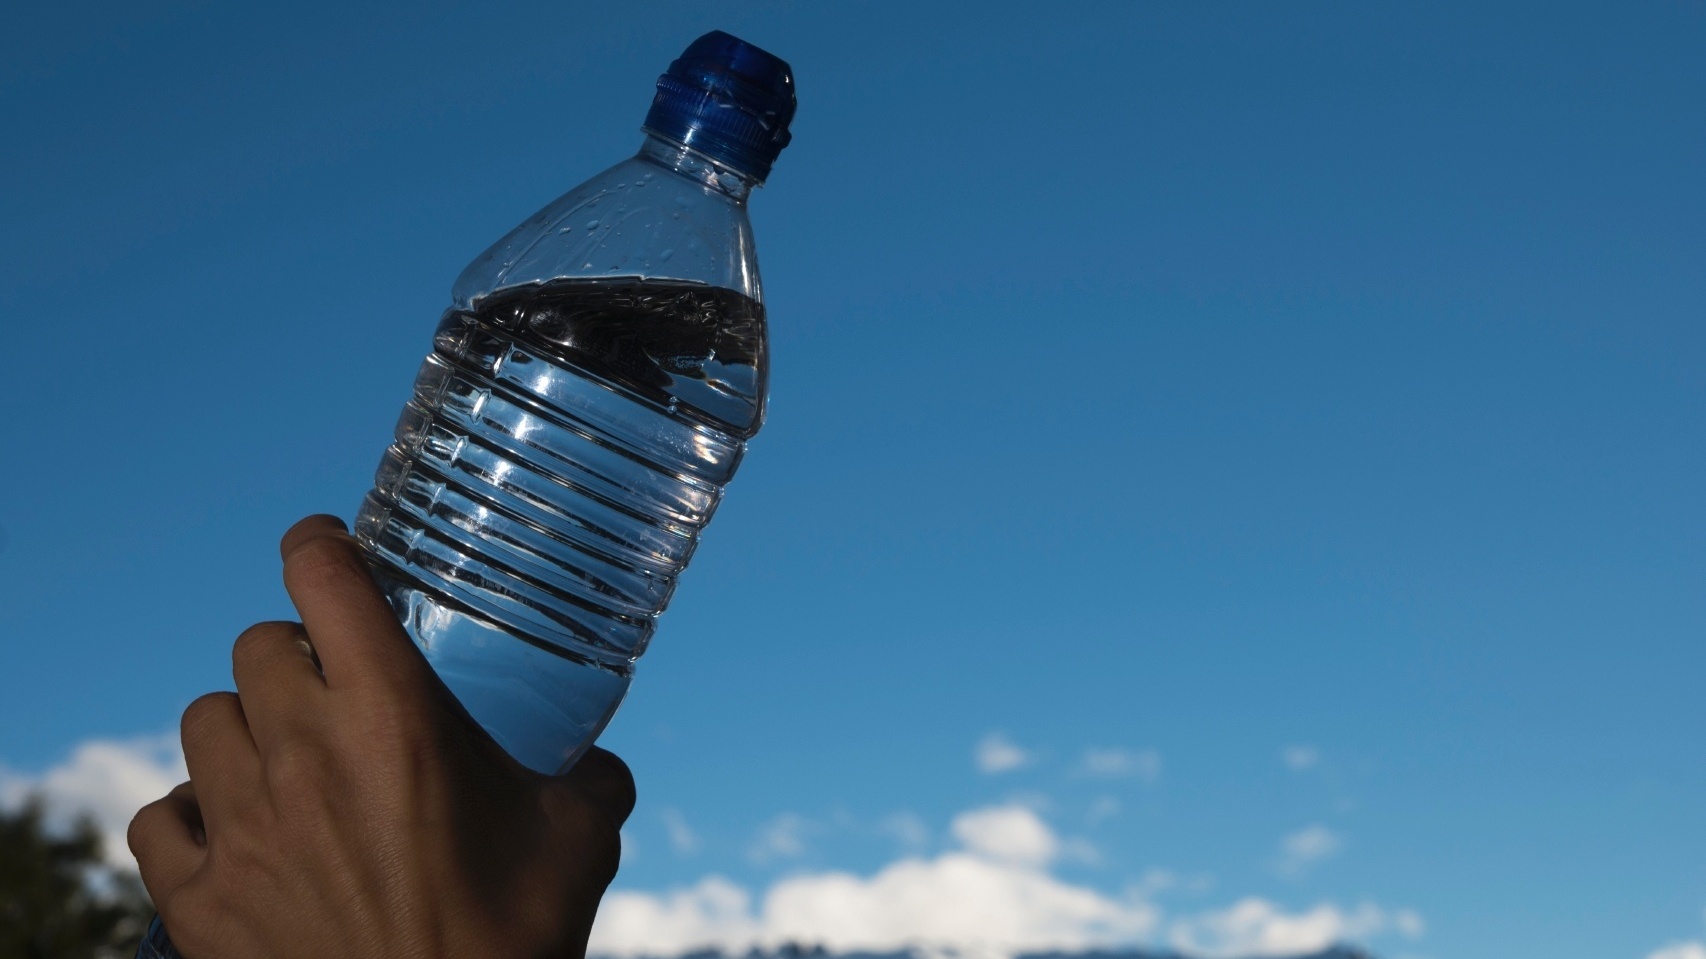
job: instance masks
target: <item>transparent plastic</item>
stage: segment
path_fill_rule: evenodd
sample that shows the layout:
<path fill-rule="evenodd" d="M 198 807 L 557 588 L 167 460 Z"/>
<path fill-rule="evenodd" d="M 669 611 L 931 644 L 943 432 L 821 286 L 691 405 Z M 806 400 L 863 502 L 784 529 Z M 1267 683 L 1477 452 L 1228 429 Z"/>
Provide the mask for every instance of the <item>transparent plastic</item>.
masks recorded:
<path fill-rule="evenodd" d="M 404 626 L 466 709 L 518 760 L 545 773 L 567 769 L 592 742 L 618 707 L 677 581 L 763 416 L 767 348 L 762 296 L 745 202 L 754 183 L 687 148 L 651 135 L 636 156 L 577 187 L 523 223 L 471 264 L 455 283 L 452 300 L 353 529 Z"/>

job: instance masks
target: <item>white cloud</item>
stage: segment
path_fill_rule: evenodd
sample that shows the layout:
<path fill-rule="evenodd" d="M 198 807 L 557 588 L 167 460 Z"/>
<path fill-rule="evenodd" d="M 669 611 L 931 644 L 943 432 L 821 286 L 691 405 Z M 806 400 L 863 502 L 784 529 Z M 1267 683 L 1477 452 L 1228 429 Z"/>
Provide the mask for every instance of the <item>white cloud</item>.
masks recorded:
<path fill-rule="evenodd" d="M 1080 771 L 1088 775 L 1107 778 L 1137 778 L 1147 782 L 1155 782 L 1161 774 L 1162 765 L 1160 753 L 1154 749 L 1132 750 L 1116 748 L 1092 748 L 1086 750 L 1080 764 Z"/>
<path fill-rule="evenodd" d="M 1315 747 L 1306 745 L 1290 745 L 1283 749 L 1281 755 L 1282 760 L 1287 767 L 1294 771 L 1302 771 L 1315 767 L 1320 761 L 1320 753 Z"/>
<path fill-rule="evenodd" d="M 1706 943 L 1696 940 L 1675 942 L 1667 945 L 1648 954 L 1647 959 L 1706 959 Z"/>
<path fill-rule="evenodd" d="M 188 778 L 176 733 L 124 740 L 94 739 L 77 745 L 68 760 L 37 775 L 17 773 L 0 766 L 0 805 L 16 806 L 32 793 L 44 797 L 50 824 L 61 828 L 83 813 L 92 817 L 102 836 L 104 857 L 115 866 L 134 870 L 135 862 L 124 837 L 131 819 L 142 806 L 157 799 Z"/>
<path fill-rule="evenodd" d="M 1159 926 L 1159 911 L 1137 889 L 1123 896 L 1112 896 L 1055 878 L 1045 867 L 1064 846 L 1034 811 L 1016 805 L 969 811 L 955 818 L 951 831 L 965 847 L 931 858 L 905 857 L 866 877 L 834 871 L 794 876 L 774 884 L 757 903 L 746 890 L 720 877 L 708 877 L 691 887 L 660 894 L 620 891 L 607 895 L 595 925 L 589 953 L 596 955 L 629 956 L 678 954 L 694 948 L 715 947 L 732 954 L 794 942 L 820 944 L 832 950 L 891 950 L 909 947 L 947 947 L 962 953 L 1004 958 L 1025 950 L 1072 949 L 1137 942 L 1151 936 Z"/>
<path fill-rule="evenodd" d="M 969 811 L 956 816 L 951 825 L 951 832 L 970 852 L 990 860 L 1037 868 L 1047 866 L 1059 855 L 1062 843 L 1034 811 L 1023 806 L 1009 805 Z"/>
<path fill-rule="evenodd" d="M 709 876 L 693 886 L 657 895 L 634 892 L 608 892 L 597 914 L 590 952 L 622 956 L 675 956 L 695 949 L 714 947 L 737 955 L 761 939 L 762 925 L 753 915 L 750 893 L 722 877 Z"/>
<path fill-rule="evenodd" d="M 1072 841 L 1060 838 L 1034 808 L 1011 804 L 969 810 L 955 817 L 949 829 L 959 847 L 932 857 L 906 856 L 867 875 L 829 871 L 792 875 L 756 894 L 724 877 L 708 876 L 691 886 L 660 893 L 620 890 L 607 894 L 593 929 L 588 955 L 614 957 L 669 956 L 709 947 L 733 955 L 795 943 L 842 952 L 912 950 L 971 959 L 1010 959 L 1020 952 L 1151 946 L 1165 939 L 1182 952 L 1205 958 L 1294 955 L 1390 933 L 1416 939 L 1425 923 L 1412 909 L 1389 910 L 1368 902 L 1347 910 L 1328 902 L 1293 914 L 1262 898 L 1245 898 L 1226 908 L 1179 917 L 1168 924 L 1150 897 L 1172 887 L 1206 892 L 1206 880 L 1184 880 L 1157 869 L 1116 895 L 1061 880 L 1049 866 L 1071 856 Z M 1648 959 L 1706 959 L 1681 952 Z M 1322 847 L 1317 838 L 1302 843 L 1311 850 Z"/>
<path fill-rule="evenodd" d="M 1070 885 L 1024 864 L 992 861 L 970 853 L 947 853 L 933 860 L 905 860 L 889 865 L 868 880 L 846 873 L 795 877 L 776 885 L 765 898 L 766 927 L 782 941 L 818 941 L 834 949 L 890 949 L 911 943 L 939 943 L 982 952 L 1049 948 L 1080 948 L 1096 942 L 1125 940 L 1148 933 L 1155 924 L 1155 908 L 1139 900 L 1123 903 L 1086 888 Z"/>
<path fill-rule="evenodd" d="M 1175 921 L 1170 927 L 1170 943 L 1179 951 L 1212 958 L 1239 956 L 1288 956 L 1321 951 L 1336 943 L 1361 940 L 1384 931 L 1395 921 L 1385 910 L 1367 902 L 1348 912 L 1330 904 L 1321 904 L 1305 912 L 1289 915 L 1264 899 L 1251 897 L 1240 900 L 1228 908 Z M 1407 909 L 1408 923 L 1420 924 L 1420 917 Z"/>
<path fill-rule="evenodd" d="M 659 814 L 665 828 L 667 837 L 671 847 L 678 855 L 689 856 L 697 852 L 701 843 L 696 833 L 690 828 L 682 814 L 677 809 L 665 807 Z"/>
<path fill-rule="evenodd" d="M 974 761 L 979 771 L 988 774 L 996 774 L 1014 770 L 1029 764 L 1032 760 L 1030 753 L 1015 744 L 998 732 L 992 732 L 984 737 L 977 745 L 974 751 Z"/>
<path fill-rule="evenodd" d="M 748 850 L 749 858 L 758 863 L 767 863 L 777 859 L 798 857 L 806 851 L 805 835 L 812 825 L 809 821 L 795 813 L 785 812 L 775 817 L 761 828 L 758 835 Z"/>
<path fill-rule="evenodd" d="M 1278 867 L 1280 872 L 1294 875 L 1302 872 L 1315 863 L 1335 854 L 1344 845 L 1341 837 L 1324 825 L 1314 824 L 1283 837 L 1280 844 L 1281 858 Z"/>

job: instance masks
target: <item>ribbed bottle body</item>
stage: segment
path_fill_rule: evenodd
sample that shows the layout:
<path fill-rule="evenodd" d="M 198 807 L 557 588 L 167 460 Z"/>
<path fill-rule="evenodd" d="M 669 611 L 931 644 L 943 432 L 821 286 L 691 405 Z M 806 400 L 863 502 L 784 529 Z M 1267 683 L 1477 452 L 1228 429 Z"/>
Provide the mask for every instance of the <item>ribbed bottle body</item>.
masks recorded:
<path fill-rule="evenodd" d="M 354 528 L 405 628 L 464 707 L 517 759 L 540 771 L 555 772 L 573 762 L 603 728 L 629 686 L 632 670 L 761 418 L 765 340 L 763 307 L 738 292 L 678 281 L 567 278 L 500 291 L 445 315 Z"/>

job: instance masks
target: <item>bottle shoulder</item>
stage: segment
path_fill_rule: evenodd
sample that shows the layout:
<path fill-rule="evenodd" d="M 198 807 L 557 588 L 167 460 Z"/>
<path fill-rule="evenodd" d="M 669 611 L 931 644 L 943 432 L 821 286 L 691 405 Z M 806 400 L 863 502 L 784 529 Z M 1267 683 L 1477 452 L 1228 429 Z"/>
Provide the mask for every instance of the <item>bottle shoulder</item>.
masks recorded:
<path fill-rule="evenodd" d="M 499 290 L 563 279 L 627 278 L 681 280 L 730 290 L 755 301 L 762 301 L 752 231 L 744 202 L 664 167 L 640 155 L 623 161 L 568 191 L 516 227 L 467 266 L 453 288 L 453 305 L 462 309 Z"/>

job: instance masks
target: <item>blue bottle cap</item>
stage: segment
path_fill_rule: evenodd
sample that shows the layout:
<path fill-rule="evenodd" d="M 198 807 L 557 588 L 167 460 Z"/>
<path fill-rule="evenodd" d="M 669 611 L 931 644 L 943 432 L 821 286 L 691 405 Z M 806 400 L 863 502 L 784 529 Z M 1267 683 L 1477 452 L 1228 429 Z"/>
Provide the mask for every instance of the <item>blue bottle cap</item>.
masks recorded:
<path fill-rule="evenodd" d="M 646 131 L 687 146 L 744 175 L 761 181 L 767 177 L 776 158 L 790 140 L 789 125 L 797 108 L 792 70 L 786 62 L 723 31 L 713 31 L 694 41 L 658 80 L 657 91 L 643 127 Z"/>

